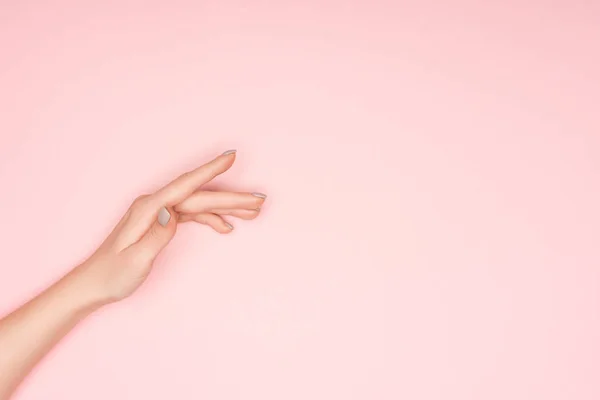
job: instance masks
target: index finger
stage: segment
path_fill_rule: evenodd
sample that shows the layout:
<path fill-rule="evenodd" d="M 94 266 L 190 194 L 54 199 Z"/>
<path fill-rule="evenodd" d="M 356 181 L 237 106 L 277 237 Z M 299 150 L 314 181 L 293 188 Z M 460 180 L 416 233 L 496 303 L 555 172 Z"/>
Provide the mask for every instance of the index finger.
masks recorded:
<path fill-rule="evenodd" d="M 173 206 L 181 202 L 190 196 L 200 187 L 226 171 L 232 166 L 235 160 L 235 150 L 228 150 L 213 160 L 201 166 L 196 169 L 183 174 L 158 191 L 152 196 L 163 205 Z"/>

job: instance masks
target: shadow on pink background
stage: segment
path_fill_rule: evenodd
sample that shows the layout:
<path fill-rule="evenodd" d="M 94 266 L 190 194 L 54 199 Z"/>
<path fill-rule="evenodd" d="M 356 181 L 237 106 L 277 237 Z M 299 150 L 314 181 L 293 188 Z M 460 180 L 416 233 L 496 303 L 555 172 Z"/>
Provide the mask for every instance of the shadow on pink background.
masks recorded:
<path fill-rule="evenodd" d="M 600 158 L 600 5 L 594 2 L 288 1 L 109 2 L 0 2 L 0 254 L 0 310 L 6 313 L 85 258 L 104 237 L 133 198 L 229 148 L 238 148 L 237 166 L 218 182 L 240 190 L 258 189 L 270 195 L 260 220 L 235 223 L 236 233 L 222 237 L 199 226 L 183 226 L 146 285 L 133 298 L 95 314 L 67 338 L 26 381 L 16 399 L 261 399 L 447 399 L 598 399 L 600 363 Z"/>

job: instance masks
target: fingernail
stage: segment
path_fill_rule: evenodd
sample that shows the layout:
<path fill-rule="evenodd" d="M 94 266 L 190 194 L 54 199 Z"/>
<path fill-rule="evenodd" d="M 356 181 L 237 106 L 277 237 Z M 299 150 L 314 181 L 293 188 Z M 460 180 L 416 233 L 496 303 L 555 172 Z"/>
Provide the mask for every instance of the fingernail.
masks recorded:
<path fill-rule="evenodd" d="M 231 150 L 226 151 L 221 155 L 225 156 L 236 153 L 237 150 L 233 149 Z"/>
<path fill-rule="evenodd" d="M 264 199 L 266 199 L 267 195 L 266 195 L 262 193 L 254 192 L 250 194 L 254 195 L 252 196 L 258 197 Z"/>
<path fill-rule="evenodd" d="M 226 222 L 225 221 L 225 225 L 229 228 L 227 229 L 233 230 L 234 228 L 232 225 Z"/>
<path fill-rule="evenodd" d="M 168 223 L 170 220 L 171 216 L 167 209 L 164 207 L 162 207 L 159 212 L 158 215 L 158 221 L 161 226 L 165 227 Z"/>

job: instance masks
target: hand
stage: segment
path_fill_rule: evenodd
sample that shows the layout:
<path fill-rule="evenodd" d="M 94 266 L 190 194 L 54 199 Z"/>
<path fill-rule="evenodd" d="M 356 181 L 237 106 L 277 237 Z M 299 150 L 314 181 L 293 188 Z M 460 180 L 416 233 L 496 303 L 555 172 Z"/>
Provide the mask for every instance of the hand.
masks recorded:
<path fill-rule="evenodd" d="M 221 217 L 227 215 L 245 219 L 254 219 L 258 214 L 266 196 L 260 193 L 246 193 L 199 191 L 199 188 L 230 168 L 235 160 L 235 151 L 229 151 L 210 162 L 192 171 L 185 173 L 155 193 L 137 198 L 112 232 L 94 254 L 73 272 L 86 282 L 86 287 L 95 297 L 95 301 L 102 304 L 123 299 L 131 294 L 144 282 L 151 270 L 154 260 L 175 235 L 178 222 L 194 221 L 211 226 L 216 232 L 229 233 L 234 228 Z"/>
<path fill-rule="evenodd" d="M 135 201 L 109 236 L 90 258 L 36 297 L 4 318 L 0 322 L 0 399 L 7 399 L 26 375 L 56 343 L 80 321 L 96 309 L 104 304 L 122 299 L 134 292 L 143 282 L 150 273 L 154 259 L 175 235 L 178 222 L 195 221 L 205 224 L 222 233 L 228 233 L 233 228 L 220 216 L 229 215 L 250 220 L 257 216 L 266 196 L 258 193 L 209 192 L 197 190 L 203 185 L 230 168 L 235 159 L 235 151 L 228 151 L 207 164 L 181 176 L 153 194 L 142 196 Z"/>

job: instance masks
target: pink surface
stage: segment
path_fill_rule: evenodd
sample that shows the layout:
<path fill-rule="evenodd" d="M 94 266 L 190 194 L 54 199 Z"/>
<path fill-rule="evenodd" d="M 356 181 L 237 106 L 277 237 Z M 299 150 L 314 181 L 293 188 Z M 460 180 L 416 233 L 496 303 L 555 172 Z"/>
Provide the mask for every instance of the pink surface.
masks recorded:
<path fill-rule="evenodd" d="M 238 148 L 238 164 L 218 182 L 226 186 L 263 191 L 270 196 L 259 221 L 238 222 L 232 236 L 220 236 L 200 226 L 183 226 L 144 288 L 128 301 L 102 310 L 77 328 L 26 381 L 16 399 L 224 399 L 446 399 L 600 399 L 600 186 L 600 3 L 591 1 L 413 1 L 287 1 L 137 2 L 2 2 L 0 6 L 0 251 L 0 311 L 7 312 L 64 273 L 93 250 L 135 196 L 229 148 Z"/>

